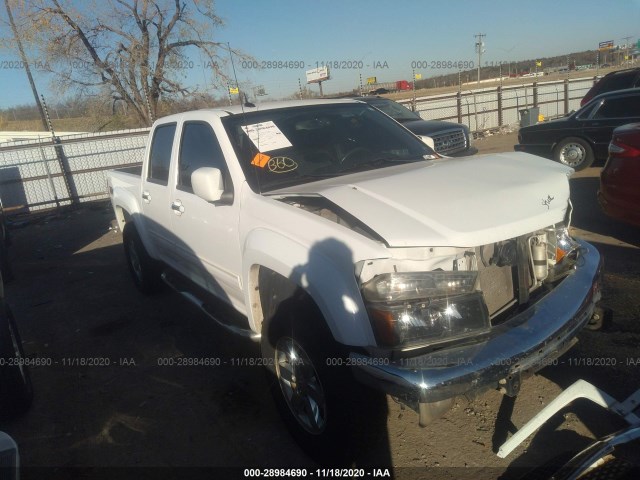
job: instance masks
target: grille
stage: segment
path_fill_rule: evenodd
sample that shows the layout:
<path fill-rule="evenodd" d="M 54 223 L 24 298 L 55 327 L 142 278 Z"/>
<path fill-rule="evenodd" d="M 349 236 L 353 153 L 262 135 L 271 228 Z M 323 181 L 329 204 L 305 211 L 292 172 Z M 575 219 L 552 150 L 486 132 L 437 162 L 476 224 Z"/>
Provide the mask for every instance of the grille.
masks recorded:
<path fill-rule="evenodd" d="M 493 265 L 488 267 L 484 267 L 481 262 L 478 262 L 479 274 L 479 279 L 484 298 L 491 317 L 513 304 L 515 299 L 515 291 L 513 281 L 512 267 L 508 266 L 500 267 Z"/>
<path fill-rule="evenodd" d="M 456 128 L 435 134 L 431 136 L 433 138 L 436 152 L 444 154 L 454 153 L 464 149 L 467 147 L 467 142 L 463 128 Z"/>

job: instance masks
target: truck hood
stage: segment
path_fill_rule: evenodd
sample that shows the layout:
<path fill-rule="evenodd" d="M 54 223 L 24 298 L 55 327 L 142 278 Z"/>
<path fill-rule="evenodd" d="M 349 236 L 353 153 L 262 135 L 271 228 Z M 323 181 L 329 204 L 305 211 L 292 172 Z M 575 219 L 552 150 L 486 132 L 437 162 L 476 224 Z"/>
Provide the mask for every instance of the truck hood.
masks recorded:
<path fill-rule="evenodd" d="M 431 246 L 447 246 L 468 247 L 492 243 L 525 234 L 563 220 L 569 199 L 569 176 L 573 170 L 560 164 L 525 153 L 514 152 L 462 158 L 450 158 L 401 165 L 319 181 L 272 192 L 271 195 L 321 195 L 355 217 L 377 233 L 392 247 Z"/>

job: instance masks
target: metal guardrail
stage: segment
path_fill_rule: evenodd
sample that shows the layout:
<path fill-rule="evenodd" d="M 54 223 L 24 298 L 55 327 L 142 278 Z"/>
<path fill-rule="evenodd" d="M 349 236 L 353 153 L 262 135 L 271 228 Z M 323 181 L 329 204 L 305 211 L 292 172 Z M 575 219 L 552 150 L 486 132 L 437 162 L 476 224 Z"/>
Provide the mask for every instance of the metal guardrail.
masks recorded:
<path fill-rule="evenodd" d="M 398 101 L 416 112 L 425 120 L 441 120 L 466 124 L 474 133 L 519 124 L 520 110 L 539 106 L 541 114 L 548 118 L 561 116 L 579 108 L 579 103 L 596 80 L 592 77 L 585 78 L 545 82 L 534 82 L 530 84 L 514 86 L 498 86 L 454 93 Z"/>

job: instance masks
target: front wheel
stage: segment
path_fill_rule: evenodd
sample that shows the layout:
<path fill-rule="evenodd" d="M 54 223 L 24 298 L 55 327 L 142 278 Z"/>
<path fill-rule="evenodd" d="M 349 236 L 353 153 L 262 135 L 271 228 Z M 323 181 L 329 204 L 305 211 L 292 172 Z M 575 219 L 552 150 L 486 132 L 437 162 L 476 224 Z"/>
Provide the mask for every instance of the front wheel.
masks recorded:
<path fill-rule="evenodd" d="M 386 396 L 380 392 L 369 390 L 355 381 L 348 365 L 346 349 L 335 341 L 315 306 L 307 304 L 284 307 L 285 300 L 274 317 L 263 330 L 262 347 L 266 365 L 273 365 L 273 369 L 267 370 L 270 389 L 280 414 L 291 434 L 308 454 L 321 464 L 340 465 L 347 464 L 357 451 L 361 451 L 366 442 L 378 441 L 378 437 L 386 437 L 386 417 L 387 411 Z"/>
<path fill-rule="evenodd" d="M 569 137 L 559 142 L 554 151 L 554 160 L 575 169 L 577 171 L 582 170 L 590 166 L 594 160 L 594 155 L 591 146 L 583 139 L 575 137 Z"/>

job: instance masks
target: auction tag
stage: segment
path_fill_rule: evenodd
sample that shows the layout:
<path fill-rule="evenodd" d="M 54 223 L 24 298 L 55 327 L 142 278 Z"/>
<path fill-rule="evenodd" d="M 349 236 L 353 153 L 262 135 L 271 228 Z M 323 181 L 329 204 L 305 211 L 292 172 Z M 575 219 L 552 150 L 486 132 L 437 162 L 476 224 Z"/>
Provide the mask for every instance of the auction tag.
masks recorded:
<path fill-rule="evenodd" d="M 258 150 L 262 152 L 266 152 L 284 148 L 291 147 L 292 145 L 282 131 L 277 127 L 273 121 L 268 121 L 255 124 L 243 126 L 243 130 L 251 140 Z"/>

